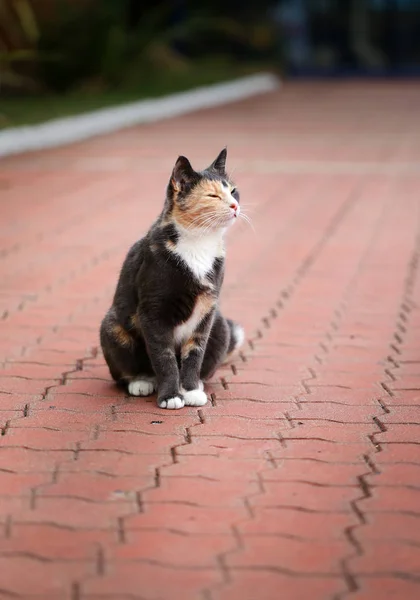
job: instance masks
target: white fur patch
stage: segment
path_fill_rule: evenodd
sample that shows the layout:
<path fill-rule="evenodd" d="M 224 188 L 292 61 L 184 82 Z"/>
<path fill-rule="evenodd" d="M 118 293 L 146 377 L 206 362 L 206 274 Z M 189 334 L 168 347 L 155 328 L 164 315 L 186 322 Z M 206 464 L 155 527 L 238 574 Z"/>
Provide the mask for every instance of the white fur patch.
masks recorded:
<path fill-rule="evenodd" d="M 163 401 L 159 404 L 160 408 L 173 410 L 174 409 L 178 409 L 183 408 L 185 403 L 183 399 L 179 397 L 174 397 L 167 400 Z"/>
<path fill-rule="evenodd" d="M 195 276 L 202 284 L 210 287 L 212 285 L 205 278 L 211 271 L 216 258 L 224 256 L 223 231 L 219 231 L 210 235 L 194 235 L 179 227 L 180 237 L 175 247 L 172 251 L 185 263 Z M 180 344 L 190 338 L 208 311 L 204 309 L 200 302 L 197 302 L 191 315 L 187 321 L 177 326 L 174 331 L 174 339 L 176 344 Z"/>
<path fill-rule="evenodd" d="M 223 198 L 228 205 L 229 203 L 229 205 L 233 203 L 237 206 L 236 212 L 237 216 L 239 216 L 241 209 L 240 205 L 237 200 L 233 197 L 232 192 L 233 188 L 230 188 L 229 184 L 227 186 L 223 183 L 222 182 L 223 190 L 226 190 L 223 195 Z M 234 222 L 233 220 L 232 223 Z"/>
<path fill-rule="evenodd" d="M 236 354 L 239 349 L 242 345 L 245 339 L 245 332 L 243 328 L 239 324 L 234 323 L 232 329 L 232 334 L 234 341 L 234 346 L 231 352 L 227 354 L 224 360 L 223 364 L 225 364 L 233 358 Z"/>
<path fill-rule="evenodd" d="M 173 251 L 177 255 L 179 256 L 200 282 L 211 271 L 215 258 L 224 256 L 223 231 L 219 231 L 209 235 L 196 235 L 180 230 L 181 235 Z"/>
<path fill-rule="evenodd" d="M 199 380 L 198 385 L 198 389 L 202 391 L 204 390 L 204 385 L 203 381 Z M 182 387 L 181 386 L 181 391 L 183 395 L 186 393 L 187 393 L 185 389 Z"/>
<path fill-rule="evenodd" d="M 194 389 L 196 390 L 184 391 L 183 393 L 184 401 L 186 406 L 204 406 L 207 402 L 207 396 L 202 389 Z"/>
<path fill-rule="evenodd" d="M 181 344 L 185 341 L 189 339 L 197 328 L 204 316 L 202 308 L 200 304 L 196 304 L 193 311 L 191 315 L 187 321 L 175 327 L 174 332 L 174 336 L 175 344 Z"/>
<path fill-rule="evenodd" d="M 233 334 L 235 341 L 235 350 L 241 347 L 245 339 L 245 332 L 242 326 L 238 325 L 239 324 L 234 324 L 232 330 L 233 330 Z"/>
<path fill-rule="evenodd" d="M 156 388 L 156 382 L 155 378 L 147 377 L 140 378 L 134 379 L 128 383 L 128 391 L 130 395 L 143 397 L 152 395 Z"/>

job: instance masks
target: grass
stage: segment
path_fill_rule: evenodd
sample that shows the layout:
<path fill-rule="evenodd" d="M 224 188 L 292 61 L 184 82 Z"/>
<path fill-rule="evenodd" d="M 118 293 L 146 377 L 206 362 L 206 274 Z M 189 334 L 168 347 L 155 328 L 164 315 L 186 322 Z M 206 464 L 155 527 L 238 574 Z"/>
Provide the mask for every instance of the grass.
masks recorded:
<path fill-rule="evenodd" d="M 98 109 L 122 104 L 148 98 L 152 98 L 232 79 L 257 72 L 262 68 L 254 65 L 240 66 L 221 64 L 214 64 L 208 65 L 203 64 L 190 67 L 183 71 L 161 74 L 143 80 L 137 84 L 118 89 L 98 90 L 78 90 L 62 95 L 46 95 L 6 98 L 0 98 L 0 129 L 36 124 L 53 119 L 87 112 Z"/>

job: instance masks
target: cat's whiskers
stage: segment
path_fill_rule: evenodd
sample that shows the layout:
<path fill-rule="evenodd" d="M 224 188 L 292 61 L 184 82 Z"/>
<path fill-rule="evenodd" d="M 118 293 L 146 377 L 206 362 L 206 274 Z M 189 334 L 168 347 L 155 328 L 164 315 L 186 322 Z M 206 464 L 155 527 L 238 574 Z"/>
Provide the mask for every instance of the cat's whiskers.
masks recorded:
<path fill-rule="evenodd" d="M 187 228 L 186 227 L 187 231 L 191 231 L 197 228 L 197 226 L 200 230 L 204 229 L 206 233 L 215 223 L 219 223 L 218 217 L 219 215 L 217 211 L 210 212 L 205 215 L 200 215 L 195 219 L 191 222 Z M 204 232 L 200 231 L 201 235 Z"/>
<path fill-rule="evenodd" d="M 244 222 L 248 224 L 254 233 L 256 233 L 255 229 L 251 220 L 249 216 L 244 213 L 241 212 L 239 215 L 239 219 L 240 217 Z"/>
<path fill-rule="evenodd" d="M 202 219 L 200 217 L 194 221 L 194 225 L 196 224 L 200 227 L 201 231 L 201 235 L 205 235 L 215 226 L 213 225 L 220 226 L 226 224 L 225 218 L 228 217 L 228 214 L 222 216 L 219 211 L 208 214 Z M 238 216 L 248 223 L 254 232 L 256 232 L 252 224 L 249 216 L 241 211 Z"/>
<path fill-rule="evenodd" d="M 251 218 L 246 213 L 242 212 L 239 215 L 239 217 L 248 222 L 251 223 Z"/>
<path fill-rule="evenodd" d="M 248 219 L 250 219 L 249 215 L 244 211 L 241 211 L 240 214 L 241 217 Z"/>
<path fill-rule="evenodd" d="M 212 210 L 212 211 L 207 212 L 204 214 L 200 214 L 191 222 L 191 226 L 192 225 L 203 222 L 208 219 L 217 216 L 217 212 L 216 210 Z"/>
<path fill-rule="evenodd" d="M 214 229 L 214 225 L 216 221 L 217 224 L 220 224 L 218 220 L 217 222 L 217 219 L 212 219 L 207 225 L 202 233 L 202 235 L 206 235 Z"/>
<path fill-rule="evenodd" d="M 203 229 L 206 231 L 211 227 L 214 221 L 214 217 L 212 217 L 204 220 L 200 219 L 198 219 L 194 222 L 190 224 L 190 225 L 186 230 L 190 233 L 195 233 L 198 235 L 202 235 L 203 233 Z"/>
<path fill-rule="evenodd" d="M 183 227 L 184 231 L 185 231 L 192 234 L 195 232 L 197 232 L 197 227 L 201 222 L 201 217 L 199 216 L 188 224 L 188 226 L 185 226 Z"/>

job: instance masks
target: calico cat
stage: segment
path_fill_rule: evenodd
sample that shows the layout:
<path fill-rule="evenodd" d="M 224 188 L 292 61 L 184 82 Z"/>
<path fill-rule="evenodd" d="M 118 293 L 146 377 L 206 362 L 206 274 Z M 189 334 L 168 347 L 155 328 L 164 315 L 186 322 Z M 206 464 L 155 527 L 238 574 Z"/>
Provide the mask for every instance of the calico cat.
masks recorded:
<path fill-rule="evenodd" d="M 211 377 L 219 366 L 242 344 L 244 337 L 243 329 L 232 321 L 223 317 L 218 308 L 218 301 L 224 275 L 224 234 L 240 215 L 239 194 L 225 170 L 227 152 L 224 148 L 210 166 L 201 172 L 195 172 L 187 158 L 181 156 L 177 159 L 167 189 L 166 198 L 162 212 L 145 237 L 136 242 L 129 251 L 122 267 L 112 306 L 102 321 L 100 335 L 102 350 L 112 376 L 117 383 L 126 387 L 132 396 L 148 396 L 157 390 L 157 403 L 160 408 L 177 409 L 185 405 L 202 406 L 208 401 L 201 382 Z"/>

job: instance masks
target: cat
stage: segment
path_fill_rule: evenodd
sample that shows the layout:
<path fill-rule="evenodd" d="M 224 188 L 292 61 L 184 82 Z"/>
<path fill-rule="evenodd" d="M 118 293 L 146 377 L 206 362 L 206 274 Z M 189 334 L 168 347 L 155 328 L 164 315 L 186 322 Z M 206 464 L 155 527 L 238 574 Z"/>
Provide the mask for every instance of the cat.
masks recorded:
<path fill-rule="evenodd" d="M 163 210 L 146 235 L 131 247 L 122 266 L 112 306 L 103 319 L 100 330 L 100 339 L 104 357 L 114 380 L 133 396 L 150 396 L 157 390 L 157 403 L 160 408 L 178 409 L 184 406 L 202 406 L 208 401 L 203 384 L 244 342 L 244 332 L 241 326 L 223 317 L 217 305 L 224 276 L 225 249 L 223 240 L 226 231 L 238 218 L 241 210 L 239 192 L 226 173 L 226 147 L 208 168 L 200 172 L 195 171 L 186 157 L 178 156 L 168 184 Z"/>

